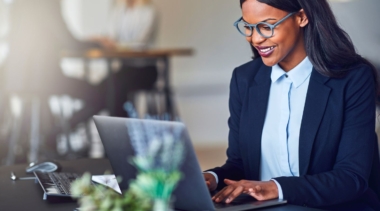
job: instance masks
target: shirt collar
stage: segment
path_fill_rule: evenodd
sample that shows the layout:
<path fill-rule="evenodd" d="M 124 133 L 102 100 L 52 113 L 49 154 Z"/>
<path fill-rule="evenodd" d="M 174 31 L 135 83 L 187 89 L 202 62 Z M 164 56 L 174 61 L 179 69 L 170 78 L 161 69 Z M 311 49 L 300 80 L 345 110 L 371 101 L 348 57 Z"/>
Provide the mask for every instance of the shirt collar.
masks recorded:
<path fill-rule="evenodd" d="M 298 88 L 310 75 L 312 71 L 313 66 L 308 57 L 305 57 L 305 59 L 295 67 L 287 73 L 277 64 L 272 67 L 271 77 L 272 83 L 276 82 L 279 78 L 286 74 L 287 74 L 295 87 Z"/>

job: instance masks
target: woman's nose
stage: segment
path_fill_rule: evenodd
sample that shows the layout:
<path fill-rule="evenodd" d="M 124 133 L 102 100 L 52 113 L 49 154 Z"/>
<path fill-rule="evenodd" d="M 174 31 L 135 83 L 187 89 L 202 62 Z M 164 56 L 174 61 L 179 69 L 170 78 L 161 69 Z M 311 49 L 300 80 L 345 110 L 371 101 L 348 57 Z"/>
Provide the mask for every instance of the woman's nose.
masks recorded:
<path fill-rule="evenodd" d="M 247 41 L 253 44 L 254 46 L 263 42 L 267 39 L 261 35 L 255 30 L 253 30 L 252 35 L 248 37 L 246 37 Z"/>

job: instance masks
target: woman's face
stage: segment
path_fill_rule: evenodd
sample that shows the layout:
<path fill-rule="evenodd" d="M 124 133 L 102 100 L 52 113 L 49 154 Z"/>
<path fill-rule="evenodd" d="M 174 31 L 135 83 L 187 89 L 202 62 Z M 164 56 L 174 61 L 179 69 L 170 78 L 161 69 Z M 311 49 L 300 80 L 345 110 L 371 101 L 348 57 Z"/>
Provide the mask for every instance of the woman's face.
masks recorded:
<path fill-rule="evenodd" d="M 289 71 L 299 64 L 306 56 L 306 53 L 304 45 L 303 33 L 301 27 L 306 26 L 303 15 L 296 13 L 275 27 L 273 37 L 269 38 L 264 38 L 254 29 L 252 36 L 246 38 L 249 43 L 257 49 L 262 58 L 265 65 L 272 66 L 279 64 L 285 71 Z M 255 0 L 246 0 L 242 6 L 243 19 L 248 23 L 253 24 L 260 22 L 266 22 L 270 24 L 274 24 L 289 14 L 288 12 L 281 10 Z"/>

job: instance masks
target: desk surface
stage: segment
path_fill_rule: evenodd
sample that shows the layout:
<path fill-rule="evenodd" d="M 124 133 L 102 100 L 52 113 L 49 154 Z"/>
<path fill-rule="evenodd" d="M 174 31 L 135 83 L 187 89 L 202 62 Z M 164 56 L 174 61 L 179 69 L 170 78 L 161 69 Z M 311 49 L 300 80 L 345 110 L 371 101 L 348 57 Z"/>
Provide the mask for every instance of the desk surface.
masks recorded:
<path fill-rule="evenodd" d="M 6 166 L 0 167 L 0 210 L 8 210 L 12 211 L 25 210 L 36 210 L 43 211 L 47 210 L 64 211 L 71 211 L 79 206 L 74 202 L 50 203 L 42 199 L 43 191 L 40 186 L 41 185 L 35 183 L 34 180 L 26 180 L 10 181 L 10 172 L 12 171 L 19 177 L 28 176 L 25 172 L 26 165 L 15 165 L 13 166 Z M 69 172 L 83 173 L 87 171 L 93 174 L 102 174 L 107 170 L 111 170 L 110 162 L 106 159 L 80 159 L 82 160 L 68 161 L 61 161 L 62 167 L 62 171 Z M 312 211 L 317 210 L 308 208 L 291 205 L 285 205 L 276 207 L 259 210 L 272 211 Z"/>
<path fill-rule="evenodd" d="M 156 48 L 139 50 L 129 49 L 122 49 L 118 48 L 114 49 L 99 49 L 90 49 L 86 51 L 79 52 L 67 51 L 63 51 L 61 55 L 63 57 L 82 57 L 91 59 L 94 58 L 123 58 L 144 57 L 159 57 L 182 56 L 190 56 L 193 54 L 193 50 L 189 48 Z"/>

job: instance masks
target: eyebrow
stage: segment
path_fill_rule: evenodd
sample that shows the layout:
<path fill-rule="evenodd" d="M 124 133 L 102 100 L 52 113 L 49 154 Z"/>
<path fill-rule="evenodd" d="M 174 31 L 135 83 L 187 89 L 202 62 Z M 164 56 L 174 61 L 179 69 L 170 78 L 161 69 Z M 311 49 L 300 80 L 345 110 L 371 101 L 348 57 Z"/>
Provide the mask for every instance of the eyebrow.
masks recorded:
<path fill-rule="evenodd" d="M 269 20 L 278 20 L 274 18 L 268 18 L 266 19 L 258 22 L 265 22 Z M 245 21 L 243 17 L 242 19 L 244 22 L 248 23 L 246 20 Z"/>

